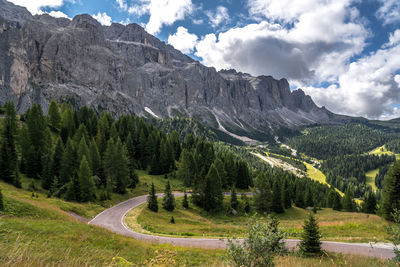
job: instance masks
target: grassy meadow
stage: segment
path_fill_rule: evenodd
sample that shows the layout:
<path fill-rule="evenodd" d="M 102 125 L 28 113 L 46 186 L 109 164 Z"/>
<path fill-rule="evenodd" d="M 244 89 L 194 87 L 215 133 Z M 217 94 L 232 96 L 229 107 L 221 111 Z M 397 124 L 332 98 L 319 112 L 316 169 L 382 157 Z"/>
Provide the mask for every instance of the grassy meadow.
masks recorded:
<path fill-rule="evenodd" d="M 243 215 L 233 216 L 222 213 L 214 214 L 209 214 L 200 209 L 192 204 L 188 210 L 184 209 L 181 204 L 182 198 L 177 198 L 177 208 L 172 212 L 168 212 L 162 209 L 161 204 L 162 200 L 159 199 L 160 211 L 156 214 L 148 209 L 143 205 L 135 209 L 128 213 L 125 219 L 126 224 L 134 230 L 162 235 L 192 237 L 202 237 L 202 236 L 214 238 L 235 236 L 240 237 L 246 236 L 248 216 Z M 371 215 L 360 213 L 335 211 L 331 209 L 326 208 L 319 211 L 316 216 L 319 222 L 321 232 L 324 240 L 350 242 L 382 242 L 387 241 L 388 237 L 384 228 L 390 224 L 377 215 Z M 276 215 L 280 221 L 280 225 L 285 231 L 289 238 L 300 238 L 303 222 L 307 215 L 308 211 L 295 207 L 289 209 L 283 214 Z M 170 224 L 171 216 L 175 218 L 175 224 Z M 266 219 L 265 215 L 255 215 L 261 219 Z M 225 202 L 229 201 L 226 197 Z"/>

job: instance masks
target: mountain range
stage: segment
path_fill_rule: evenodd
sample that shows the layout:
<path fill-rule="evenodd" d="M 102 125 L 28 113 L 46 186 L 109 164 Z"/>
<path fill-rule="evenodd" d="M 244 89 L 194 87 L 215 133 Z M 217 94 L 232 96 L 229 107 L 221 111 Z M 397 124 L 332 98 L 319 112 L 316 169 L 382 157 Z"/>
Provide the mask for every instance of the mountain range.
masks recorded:
<path fill-rule="evenodd" d="M 114 23 L 110 26 L 102 26 L 94 18 L 86 14 L 75 16 L 72 20 L 52 17 L 47 14 L 32 16 L 25 8 L 17 6 L 4 0 L 0 0 L 0 103 L 4 104 L 8 100 L 13 100 L 19 112 L 23 113 L 35 102 L 40 103 L 45 111 L 52 99 L 71 103 L 74 107 L 89 106 L 100 112 L 107 109 L 114 117 L 126 113 L 134 113 L 141 116 L 160 118 L 170 118 L 183 116 L 196 118 L 211 127 L 232 134 L 244 135 L 251 132 L 268 132 L 281 128 L 290 128 L 315 124 L 341 124 L 352 118 L 335 114 L 322 107 L 318 107 L 311 98 L 300 89 L 291 91 L 287 79 L 277 80 L 270 76 L 253 76 L 233 70 L 224 70 L 218 71 L 214 68 L 205 66 L 149 34 L 140 26 L 136 24 L 123 25 Z"/>

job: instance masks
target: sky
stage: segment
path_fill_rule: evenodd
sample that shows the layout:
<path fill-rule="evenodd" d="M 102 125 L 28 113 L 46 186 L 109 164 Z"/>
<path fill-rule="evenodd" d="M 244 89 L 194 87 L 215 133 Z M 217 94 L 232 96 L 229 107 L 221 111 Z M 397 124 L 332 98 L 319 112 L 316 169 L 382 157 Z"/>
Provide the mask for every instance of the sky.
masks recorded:
<path fill-rule="evenodd" d="M 223 69 L 233 69 L 254 75 L 272 75 L 275 79 L 287 78 L 293 90 L 301 87 L 320 106 L 324 106 L 335 113 L 366 117 L 372 119 L 389 119 L 400 117 L 400 0 L 218 0 L 50 0 L 8 0 L 16 4 L 27 7 L 32 14 L 48 13 L 53 16 L 73 18 L 77 14 L 88 13 L 104 25 L 109 25 L 114 22 L 123 24 L 136 23 L 142 26 L 150 33 L 207 66 Z"/>

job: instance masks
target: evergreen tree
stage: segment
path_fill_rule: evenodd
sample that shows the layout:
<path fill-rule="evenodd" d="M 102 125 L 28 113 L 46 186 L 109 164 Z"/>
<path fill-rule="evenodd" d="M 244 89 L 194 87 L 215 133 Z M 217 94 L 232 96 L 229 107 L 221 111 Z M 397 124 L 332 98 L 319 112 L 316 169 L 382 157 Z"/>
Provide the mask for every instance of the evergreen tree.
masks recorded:
<path fill-rule="evenodd" d="M 66 195 L 65 196 L 66 200 L 71 201 L 75 201 L 80 202 L 81 200 L 81 196 L 82 194 L 80 181 L 77 175 L 74 175 L 71 181 L 68 183 Z"/>
<path fill-rule="evenodd" d="M 4 211 L 5 209 L 3 198 L 2 192 L 0 187 L 0 211 Z"/>
<path fill-rule="evenodd" d="M 59 181 L 60 185 L 62 186 L 70 182 L 72 178 L 76 176 L 77 164 L 77 152 L 75 148 L 75 146 L 72 140 L 73 139 L 68 139 L 67 142 L 66 147 L 61 164 L 60 176 Z"/>
<path fill-rule="evenodd" d="M 100 177 L 101 175 L 101 159 L 100 154 L 98 150 L 96 142 L 93 139 L 90 143 L 89 151 L 90 157 L 90 161 L 91 165 L 90 167 L 92 171 L 92 175 Z"/>
<path fill-rule="evenodd" d="M 104 167 L 106 175 L 109 178 L 113 185 L 114 191 L 117 193 L 122 194 L 126 192 L 126 188 L 129 184 L 130 180 L 129 165 L 126 148 L 122 143 L 119 137 L 115 144 L 112 138 L 108 142 L 104 160 Z"/>
<path fill-rule="evenodd" d="M 282 204 L 281 196 L 282 194 L 279 180 L 276 179 L 273 184 L 272 195 L 271 207 L 271 211 L 272 211 L 276 213 L 283 213 L 284 211 Z"/>
<path fill-rule="evenodd" d="M 52 173 L 52 164 L 51 160 L 47 160 L 44 164 L 44 169 L 42 179 L 42 187 L 46 190 L 50 190 L 53 184 L 54 177 Z"/>
<path fill-rule="evenodd" d="M 51 144 L 49 138 L 50 138 L 46 125 L 41 106 L 37 104 L 34 104 L 27 114 L 26 125 L 27 123 L 30 145 L 30 150 L 27 159 L 27 176 L 31 178 L 37 178 L 42 175 L 43 165 L 43 155 L 46 155 L 47 151 L 47 146 Z"/>
<path fill-rule="evenodd" d="M 239 202 L 238 204 L 238 201 L 236 191 L 235 185 L 233 185 L 231 189 L 230 200 L 230 207 L 235 210 L 237 210 Z"/>
<path fill-rule="evenodd" d="M 181 149 L 179 134 L 174 130 L 173 130 L 169 137 L 170 145 L 171 143 L 173 150 L 174 154 L 174 158 L 177 162 L 180 159 Z"/>
<path fill-rule="evenodd" d="M 339 193 L 334 190 L 331 191 L 335 193 L 333 194 L 332 209 L 334 210 L 338 210 L 338 211 L 342 209 L 341 198 L 339 194 Z"/>
<path fill-rule="evenodd" d="M 308 256 L 313 256 L 320 255 L 322 252 L 320 238 L 321 240 L 321 235 L 319 231 L 319 227 L 317 222 L 313 213 L 310 212 L 307 219 L 304 221 L 303 232 L 301 236 L 301 240 L 299 246 L 299 251 L 301 255 Z"/>
<path fill-rule="evenodd" d="M 183 181 L 184 185 L 189 187 L 192 186 L 195 179 L 196 172 L 196 168 L 194 159 L 192 153 L 186 149 L 182 149 L 184 150 L 181 153 L 180 160 L 178 165 L 177 178 L 182 181 Z"/>
<path fill-rule="evenodd" d="M 227 174 L 225 170 L 224 164 L 220 157 L 217 157 L 214 161 L 214 163 L 213 163 L 217 169 L 218 173 L 220 177 L 223 188 L 224 188 L 228 187 Z M 231 186 L 233 186 L 232 184 Z"/>
<path fill-rule="evenodd" d="M 243 189 L 248 189 L 248 187 L 252 185 L 251 177 L 250 176 L 248 166 L 246 162 L 242 160 L 241 159 L 238 163 L 237 171 L 236 184 L 238 188 Z"/>
<path fill-rule="evenodd" d="M 148 207 L 151 211 L 158 212 L 158 207 L 157 196 L 155 192 L 155 190 L 154 183 L 152 183 L 150 192 L 148 198 Z"/>
<path fill-rule="evenodd" d="M 85 154 L 82 158 L 79 169 L 78 174 L 79 183 L 81 187 L 81 199 L 79 199 L 83 202 L 93 201 L 96 199 L 95 190 L 95 185 L 93 180 L 91 171 L 87 160 Z"/>
<path fill-rule="evenodd" d="M 355 204 L 353 199 L 354 195 L 350 187 L 350 186 L 346 189 L 345 194 L 343 201 L 343 209 L 346 211 L 350 212 L 354 211 L 355 205 Z"/>
<path fill-rule="evenodd" d="M 164 209 L 171 212 L 172 211 L 175 209 L 175 204 L 176 206 L 174 195 L 172 194 L 169 180 L 168 180 L 166 185 L 164 194 L 163 201 L 162 205 Z"/>
<path fill-rule="evenodd" d="M 264 173 L 260 173 L 257 177 L 255 186 L 256 188 L 256 192 L 254 198 L 254 202 L 256 209 L 260 212 L 270 212 L 271 210 L 272 194 L 269 180 L 268 179 Z"/>
<path fill-rule="evenodd" d="M 311 190 L 309 186 L 308 185 L 306 190 L 305 197 L 305 203 L 304 203 L 306 207 L 314 207 L 313 194 L 312 195 Z"/>
<path fill-rule="evenodd" d="M 384 179 L 384 185 L 382 193 L 382 203 L 381 208 L 383 217 L 388 220 L 393 220 L 392 213 L 396 210 L 400 210 L 400 161 L 396 161 L 390 168 L 387 174 Z"/>
<path fill-rule="evenodd" d="M 62 113 L 61 128 L 60 135 L 65 145 L 67 142 L 68 138 L 72 138 L 75 133 L 76 129 L 76 126 L 74 120 L 74 116 L 72 108 L 70 105 L 63 104 L 62 107 Z"/>
<path fill-rule="evenodd" d="M 64 146 L 62 141 L 60 137 L 57 140 L 56 146 L 53 155 L 52 160 L 51 173 L 53 177 L 60 177 L 60 175 L 62 163 L 64 152 Z"/>
<path fill-rule="evenodd" d="M 189 205 L 188 198 L 186 192 L 184 192 L 184 197 L 182 202 L 182 206 L 186 209 L 190 208 L 189 207 Z"/>
<path fill-rule="evenodd" d="M 82 160 L 84 156 L 90 165 L 91 165 L 90 158 L 89 150 L 88 146 L 84 137 L 82 137 L 78 142 L 78 147 L 77 154 L 78 156 L 77 161 L 79 164 L 80 165 L 81 160 L 82 162 Z"/>
<path fill-rule="evenodd" d="M 3 122 L 2 140 L 1 144 L 0 159 L 0 177 L 6 182 L 16 185 L 15 175 L 17 168 L 17 154 L 15 146 L 15 136 L 17 132 L 16 115 L 14 104 L 11 102 L 7 102 L 5 106 L 5 116 Z"/>
<path fill-rule="evenodd" d="M 52 130 L 57 132 L 60 130 L 61 126 L 61 116 L 58 104 L 55 100 L 51 101 L 48 111 L 49 125 L 50 125 Z"/>
<path fill-rule="evenodd" d="M 211 166 L 205 178 L 205 185 L 203 195 L 204 193 L 204 200 L 203 205 L 205 210 L 208 211 L 216 211 L 221 209 L 223 200 L 223 197 L 221 181 L 217 170 L 214 165 L 211 165 Z"/>
<path fill-rule="evenodd" d="M 292 204 L 291 197 L 291 188 L 288 179 L 285 178 L 284 180 L 282 192 L 282 202 L 284 206 L 285 209 L 287 209 L 291 208 Z"/>
<path fill-rule="evenodd" d="M 300 188 L 299 183 L 296 187 L 296 192 L 295 205 L 300 208 L 305 208 L 304 197 L 303 198 L 304 191 L 303 193 L 301 186 Z"/>
<path fill-rule="evenodd" d="M 375 195 L 372 191 L 369 191 L 365 193 L 365 194 L 362 205 L 362 210 L 364 213 L 375 214 L 377 206 L 376 196 Z"/>

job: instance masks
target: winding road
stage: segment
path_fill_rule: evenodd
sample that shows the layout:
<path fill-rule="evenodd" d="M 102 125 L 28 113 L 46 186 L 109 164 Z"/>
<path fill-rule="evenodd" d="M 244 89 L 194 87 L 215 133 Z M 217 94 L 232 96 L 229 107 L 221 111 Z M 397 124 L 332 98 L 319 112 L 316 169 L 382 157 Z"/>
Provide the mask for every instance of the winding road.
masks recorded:
<path fill-rule="evenodd" d="M 130 210 L 139 206 L 147 201 L 147 196 L 144 195 L 127 200 L 105 210 L 99 214 L 88 223 L 97 226 L 103 227 L 115 233 L 134 238 L 141 241 L 155 243 L 170 244 L 178 246 L 191 247 L 196 247 L 212 249 L 226 249 L 227 240 L 200 238 L 186 238 L 157 236 L 135 232 L 127 227 L 124 223 L 124 217 Z M 392 246 L 387 244 L 352 243 L 348 243 L 324 241 L 322 243 L 322 248 L 327 251 L 341 253 L 361 255 L 379 258 L 388 259 L 395 257 Z M 288 239 L 285 241 L 288 248 L 294 248 L 300 240 Z M 183 196 L 183 193 L 175 193 L 174 196 Z"/>

